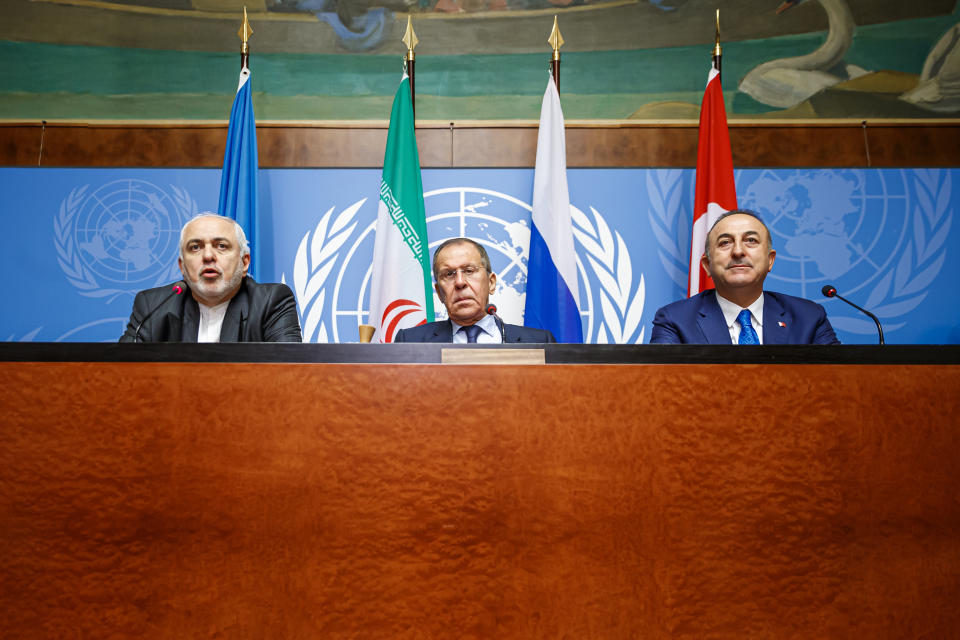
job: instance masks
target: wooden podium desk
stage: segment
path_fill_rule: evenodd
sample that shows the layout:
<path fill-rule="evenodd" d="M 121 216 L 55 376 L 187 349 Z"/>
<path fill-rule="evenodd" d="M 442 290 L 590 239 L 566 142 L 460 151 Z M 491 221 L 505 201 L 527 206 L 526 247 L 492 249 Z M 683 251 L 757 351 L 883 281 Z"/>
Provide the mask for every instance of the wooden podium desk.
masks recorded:
<path fill-rule="evenodd" d="M 4 638 L 652 638 L 960 638 L 960 347 L 824 347 L 546 346 L 545 365 L 443 365 L 440 345 L 172 345 L 0 344 L 0 635 Z"/>

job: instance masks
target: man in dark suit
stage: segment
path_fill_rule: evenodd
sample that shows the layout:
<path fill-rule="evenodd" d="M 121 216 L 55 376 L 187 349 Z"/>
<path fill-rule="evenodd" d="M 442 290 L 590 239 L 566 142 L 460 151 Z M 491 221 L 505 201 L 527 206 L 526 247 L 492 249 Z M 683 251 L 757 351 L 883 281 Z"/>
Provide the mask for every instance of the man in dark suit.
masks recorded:
<path fill-rule="evenodd" d="M 192 219 L 181 229 L 179 266 L 191 295 L 184 295 L 180 286 L 165 286 L 139 292 L 135 298 L 132 313 L 120 342 L 299 342 L 302 338 L 293 294 L 285 284 L 260 284 L 247 275 L 250 259 L 248 243 L 241 226 L 229 218 L 206 212 Z"/>
<path fill-rule="evenodd" d="M 395 343 L 403 342 L 508 343 L 518 342 L 551 343 L 555 342 L 554 336 L 548 331 L 504 323 L 487 311 L 489 297 L 496 289 L 496 275 L 492 271 L 489 258 L 483 246 L 467 238 L 454 238 L 441 244 L 434 253 L 433 268 L 436 292 L 447 310 L 450 319 L 399 330 L 393 339 Z"/>
<path fill-rule="evenodd" d="M 655 313 L 651 343 L 734 344 L 840 344 L 822 306 L 802 298 L 763 290 L 764 279 L 772 268 L 776 253 L 773 249 L 770 231 L 755 213 L 747 210 L 735 210 L 720 216 L 708 233 L 701 264 L 714 281 L 716 288 L 662 307 Z"/>

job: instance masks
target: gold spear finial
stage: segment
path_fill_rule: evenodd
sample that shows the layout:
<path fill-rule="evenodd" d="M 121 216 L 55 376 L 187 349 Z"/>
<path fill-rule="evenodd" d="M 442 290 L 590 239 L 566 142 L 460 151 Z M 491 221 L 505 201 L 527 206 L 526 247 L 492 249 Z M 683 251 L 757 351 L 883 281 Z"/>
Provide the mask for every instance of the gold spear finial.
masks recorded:
<path fill-rule="evenodd" d="M 244 6 L 244 16 L 243 23 L 238 33 L 238 37 L 240 37 L 242 41 L 242 53 L 248 53 L 248 40 L 250 35 L 254 32 L 250 26 L 247 14 L 246 6 Z"/>
<path fill-rule="evenodd" d="M 557 16 L 555 14 L 552 30 L 547 42 L 551 45 L 553 52 L 553 59 L 558 61 L 560 54 L 558 49 L 563 46 L 564 42 L 558 26 Z"/>
<path fill-rule="evenodd" d="M 716 9 L 716 21 L 715 42 L 715 46 L 713 54 L 716 58 L 722 55 L 722 51 L 720 43 L 719 11 L 719 9 Z"/>
<path fill-rule="evenodd" d="M 409 14 L 406 30 L 402 40 L 403 43 L 407 45 L 407 60 L 414 60 L 414 50 L 419 41 L 413 29 L 411 16 Z"/>

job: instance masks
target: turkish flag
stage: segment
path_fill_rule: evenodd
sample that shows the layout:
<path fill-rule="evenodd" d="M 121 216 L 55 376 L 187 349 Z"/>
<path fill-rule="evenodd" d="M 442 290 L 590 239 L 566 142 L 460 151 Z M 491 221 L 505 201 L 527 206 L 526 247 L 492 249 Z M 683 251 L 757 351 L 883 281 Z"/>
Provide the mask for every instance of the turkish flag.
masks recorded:
<path fill-rule="evenodd" d="M 714 65 L 710 71 L 700 113 L 698 147 L 688 290 L 688 297 L 713 287 L 714 283 L 700 263 L 708 230 L 723 213 L 737 208 L 736 194 L 731 149 L 719 71 Z"/>

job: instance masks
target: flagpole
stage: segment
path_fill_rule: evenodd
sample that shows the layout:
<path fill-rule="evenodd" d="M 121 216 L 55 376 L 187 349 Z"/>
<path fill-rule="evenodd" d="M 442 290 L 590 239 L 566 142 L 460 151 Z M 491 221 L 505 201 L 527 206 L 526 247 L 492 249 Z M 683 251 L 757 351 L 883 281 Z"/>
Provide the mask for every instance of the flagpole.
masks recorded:
<path fill-rule="evenodd" d="M 217 210 L 219 214 L 235 220 L 243 230 L 249 243 L 251 258 L 249 274 L 258 280 L 261 274 L 257 210 L 258 204 L 258 163 L 256 137 L 256 126 L 252 100 L 251 73 L 249 66 L 249 38 L 253 33 L 245 7 L 243 24 L 237 34 L 242 42 L 240 59 L 241 65 L 239 81 L 230 114 L 220 184 L 220 192 Z"/>
<path fill-rule="evenodd" d="M 564 43 L 564 41 L 558 27 L 558 19 L 555 15 L 551 33 L 547 41 L 551 46 L 553 50 L 551 60 L 551 73 L 558 92 L 560 91 L 560 68 L 561 58 L 559 49 Z"/>
<path fill-rule="evenodd" d="M 701 105 L 698 138 L 693 217 L 687 295 L 691 297 L 713 287 L 714 283 L 701 263 L 703 249 L 709 229 L 721 214 L 737 208 L 736 189 L 731 147 L 721 84 L 720 69 L 722 51 L 719 39 L 719 10 L 716 14 L 716 41 L 711 53 L 712 63 Z"/>
<path fill-rule="evenodd" d="M 716 10 L 715 48 L 713 49 L 712 58 L 713 65 L 722 76 L 721 64 L 722 50 L 720 43 L 719 13 L 719 9 Z"/>
<path fill-rule="evenodd" d="M 241 38 L 242 42 L 240 57 L 241 65 L 240 64 L 241 70 L 249 67 L 249 49 L 248 40 L 252 32 L 248 19 L 246 7 L 244 7 L 244 18 L 241 28 L 238 32 L 238 36 Z"/>
<path fill-rule="evenodd" d="M 402 39 L 402 42 L 407 45 L 407 51 L 404 60 L 404 64 L 406 72 L 409 78 L 411 99 L 414 121 L 416 116 L 415 83 L 415 56 L 414 49 L 419 41 L 412 27 L 412 18 L 408 14 L 408 20 L 405 34 Z"/>

